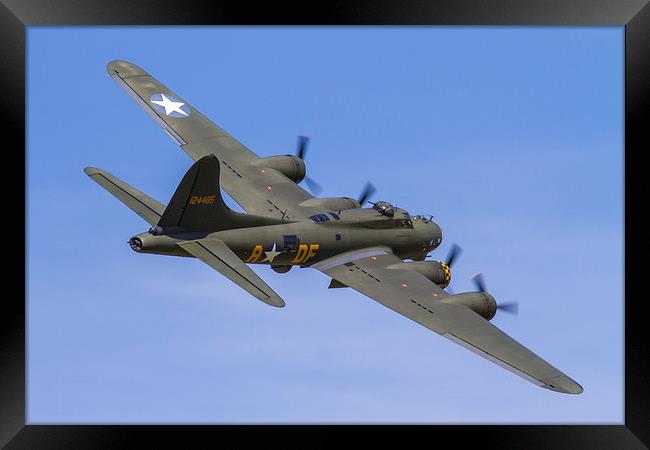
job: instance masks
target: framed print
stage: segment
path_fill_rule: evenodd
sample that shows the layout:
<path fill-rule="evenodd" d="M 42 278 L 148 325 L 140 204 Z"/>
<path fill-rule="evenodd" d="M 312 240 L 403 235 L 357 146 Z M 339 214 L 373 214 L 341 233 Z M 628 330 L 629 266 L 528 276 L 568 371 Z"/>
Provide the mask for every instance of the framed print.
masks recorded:
<path fill-rule="evenodd" d="M 641 190 L 636 159 L 647 137 L 649 7 L 643 2 L 406 2 L 343 2 L 318 5 L 318 13 L 282 5 L 172 3 L 3 1 L 4 114 L 11 171 L 23 168 L 23 237 L 6 236 L 24 257 L 23 295 L 5 296 L 0 442 L 8 448 L 132 447 L 137 443 L 198 442 L 203 439 L 310 436 L 326 441 L 354 430 L 367 438 L 391 434 L 445 437 L 466 445 L 488 441 L 502 448 L 643 448 L 649 444 L 647 330 L 638 286 L 636 196 Z"/>

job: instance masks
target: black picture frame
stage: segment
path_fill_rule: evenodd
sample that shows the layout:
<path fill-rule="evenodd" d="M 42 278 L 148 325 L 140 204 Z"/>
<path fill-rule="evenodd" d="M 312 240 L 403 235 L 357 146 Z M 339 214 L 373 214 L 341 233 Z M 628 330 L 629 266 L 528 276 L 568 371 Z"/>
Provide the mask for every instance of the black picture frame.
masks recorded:
<path fill-rule="evenodd" d="M 159 0 L 155 1 L 113 0 L 109 2 L 94 0 L 27 1 L 5 0 L 0 5 L 0 56 L 4 63 L 0 73 L 5 156 L 13 155 L 16 161 L 6 161 L 3 179 L 11 207 L 20 195 L 11 195 L 20 184 L 9 176 L 20 166 L 26 178 L 25 154 L 18 150 L 26 145 L 25 121 L 26 27 L 35 26 L 102 25 L 272 25 L 546 25 L 595 26 L 612 25 L 625 27 L 625 294 L 639 292 L 640 266 L 632 262 L 638 252 L 641 221 L 635 220 L 635 197 L 641 190 L 639 172 L 643 168 L 635 160 L 648 140 L 648 116 L 650 60 L 650 6 L 643 0 L 507 1 L 503 0 L 469 1 L 332 1 L 307 4 L 217 1 L 211 2 Z M 320 444 L 340 445 L 341 434 L 347 437 L 351 431 L 360 433 L 366 443 L 383 442 L 390 436 L 409 437 L 407 442 L 416 445 L 416 438 L 435 439 L 435 444 L 451 440 L 455 448 L 475 443 L 484 447 L 540 449 L 581 448 L 625 449 L 644 448 L 650 445 L 650 378 L 648 367 L 650 336 L 645 321 L 643 296 L 625 295 L 625 412 L 624 425 L 486 425 L 456 426 L 442 425 L 420 426 L 347 426 L 289 425 L 285 426 L 169 425 L 26 425 L 25 342 L 26 258 L 21 266 L 12 259 L 13 251 L 5 250 L 6 267 L 23 267 L 22 295 L 13 295 L 5 288 L 2 312 L 3 319 L 0 369 L 0 444 L 9 448 L 111 448 L 134 447 L 139 440 L 150 447 L 181 441 L 185 447 L 205 439 L 216 444 L 223 443 L 223 434 L 229 434 L 240 445 L 254 438 L 286 440 L 296 434 L 311 445 L 316 433 Z M 28 242 L 16 233 L 16 214 L 8 208 L 5 214 L 5 239 L 16 245 L 15 254 L 26 257 Z M 23 231 L 28 221 L 23 213 Z"/>

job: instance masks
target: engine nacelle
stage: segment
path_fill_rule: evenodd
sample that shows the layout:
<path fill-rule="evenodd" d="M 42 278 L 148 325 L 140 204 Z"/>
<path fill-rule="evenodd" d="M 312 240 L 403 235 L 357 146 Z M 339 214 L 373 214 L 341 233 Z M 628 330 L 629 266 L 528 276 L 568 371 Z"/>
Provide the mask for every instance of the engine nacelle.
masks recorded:
<path fill-rule="evenodd" d="M 451 272 L 448 266 L 444 262 L 436 261 L 412 261 L 410 262 L 403 262 L 390 265 L 387 267 L 391 269 L 412 270 L 417 271 L 442 288 L 444 288 L 448 286 L 451 279 Z"/>
<path fill-rule="evenodd" d="M 331 198 L 310 198 L 300 203 L 299 206 L 317 208 L 325 210 L 333 210 L 335 211 L 359 208 L 360 206 L 359 202 L 354 199 L 346 197 L 333 197 Z"/>
<path fill-rule="evenodd" d="M 306 167 L 304 162 L 300 157 L 289 155 L 284 155 L 280 156 L 273 156 L 259 159 L 250 164 L 253 166 L 261 169 L 270 168 L 278 171 L 294 182 L 297 183 L 301 182 L 304 178 L 306 174 Z"/>
<path fill-rule="evenodd" d="M 494 316 L 496 314 L 497 306 L 495 299 L 489 294 L 485 292 L 470 292 L 468 293 L 463 293 L 445 297 L 440 300 L 441 303 L 461 304 L 469 308 L 487 320 L 491 320 Z"/>

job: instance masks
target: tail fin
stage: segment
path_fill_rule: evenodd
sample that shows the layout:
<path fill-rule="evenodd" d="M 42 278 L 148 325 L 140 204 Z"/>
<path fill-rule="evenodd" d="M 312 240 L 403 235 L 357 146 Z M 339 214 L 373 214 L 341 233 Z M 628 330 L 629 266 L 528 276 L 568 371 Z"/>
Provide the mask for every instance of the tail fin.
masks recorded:
<path fill-rule="evenodd" d="M 269 225 L 287 222 L 277 219 L 240 213 L 231 210 L 224 202 L 221 194 L 219 182 L 220 178 L 220 163 L 216 156 L 211 154 L 197 160 L 184 176 L 157 224 L 157 231 L 164 233 L 175 231 L 184 232 L 182 231 L 210 232 L 230 229 Z"/>
<path fill-rule="evenodd" d="M 181 229 L 185 231 L 211 231 L 229 228 L 227 216 L 230 210 L 223 201 L 219 186 L 220 164 L 215 155 L 208 155 L 195 162 L 182 179 L 160 219 L 158 226 L 164 229 Z"/>

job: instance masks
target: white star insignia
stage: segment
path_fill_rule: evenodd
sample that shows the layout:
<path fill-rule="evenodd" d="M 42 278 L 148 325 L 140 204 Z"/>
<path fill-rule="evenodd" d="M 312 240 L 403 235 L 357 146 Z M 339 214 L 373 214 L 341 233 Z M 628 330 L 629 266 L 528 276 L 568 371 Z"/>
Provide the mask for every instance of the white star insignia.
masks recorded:
<path fill-rule="evenodd" d="M 170 115 L 172 112 L 176 112 L 185 116 L 189 116 L 186 112 L 181 109 L 181 105 L 182 106 L 186 104 L 182 102 L 175 102 L 171 100 L 161 93 L 162 100 L 151 100 L 151 102 L 164 107 L 166 115 Z"/>
<path fill-rule="evenodd" d="M 267 260 L 272 263 L 276 256 L 277 256 L 282 253 L 277 251 L 276 250 L 276 245 L 274 242 L 273 249 L 272 247 L 271 251 L 265 251 L 266 257 L 262 262 L 267 261 Z"/>

